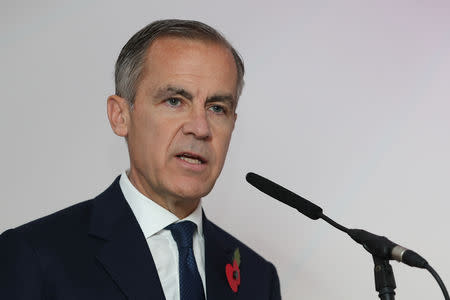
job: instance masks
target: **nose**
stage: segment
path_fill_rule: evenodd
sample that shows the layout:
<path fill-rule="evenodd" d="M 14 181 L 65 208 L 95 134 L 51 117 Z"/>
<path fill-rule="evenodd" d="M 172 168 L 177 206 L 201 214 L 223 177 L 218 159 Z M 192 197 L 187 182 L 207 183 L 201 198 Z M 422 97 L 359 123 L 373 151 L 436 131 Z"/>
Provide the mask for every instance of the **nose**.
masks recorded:
<path fill-rule="evenodd" d="M 191 134 L 198 139 L 208 139 L 211 135 L 211 130 L 209 122 L 207 118 L 207 113 L 203 108 L 198 110 L 192 111 L 182 128 L 182 133 L 186 135 Z"/>

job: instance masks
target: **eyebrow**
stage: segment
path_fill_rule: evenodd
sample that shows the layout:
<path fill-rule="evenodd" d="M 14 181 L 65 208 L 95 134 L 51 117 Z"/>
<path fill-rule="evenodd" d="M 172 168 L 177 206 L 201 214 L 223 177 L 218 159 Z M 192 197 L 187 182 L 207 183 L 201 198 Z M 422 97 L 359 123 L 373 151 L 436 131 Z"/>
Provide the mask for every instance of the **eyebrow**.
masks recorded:
<path fill-rule="evenodd" d="M 157 99 L 170 97 L 175 95 L 179 95 L 184 97 L 188 99 L 188 100 L 192 100 L 193 98 L 192 94 L 187 91 L 183 88 L 170 85 L 169 85 L 164 88 L 159 88 L 155 96 Z"/>
<path fill-rule="evenodd" d="M 171 85 L 167 85 L 166 87 L 158 89 L 155 95 L 155 99 L 167 98 L 172 96 L 179 95 L 189 100 L 193 100 L 193 95 L 189 92 L 184 89 L 184 88 Z M 211 96 L 206 99 L 206 103 L 217 102 L 222 102 L 227 103 L 234 109 L 235 103 L 235 97 L 231 94 L 217 94 Z"/>

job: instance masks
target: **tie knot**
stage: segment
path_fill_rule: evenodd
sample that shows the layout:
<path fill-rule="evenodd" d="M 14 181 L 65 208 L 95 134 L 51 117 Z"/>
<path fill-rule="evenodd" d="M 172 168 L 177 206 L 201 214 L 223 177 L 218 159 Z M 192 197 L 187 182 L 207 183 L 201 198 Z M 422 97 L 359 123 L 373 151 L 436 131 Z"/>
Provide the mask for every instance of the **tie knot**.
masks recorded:
<path fill-rule="evenodd" d="M 177 244 L 178 248 L 192 248 L 193 240 L 193 234 L 195 231 L 197 227 L 197 225 L 191 221 L 183 221 L 181 222 L 175 223 L 168 226 L 166 228 L 171 231 L 173 237 Z"/>

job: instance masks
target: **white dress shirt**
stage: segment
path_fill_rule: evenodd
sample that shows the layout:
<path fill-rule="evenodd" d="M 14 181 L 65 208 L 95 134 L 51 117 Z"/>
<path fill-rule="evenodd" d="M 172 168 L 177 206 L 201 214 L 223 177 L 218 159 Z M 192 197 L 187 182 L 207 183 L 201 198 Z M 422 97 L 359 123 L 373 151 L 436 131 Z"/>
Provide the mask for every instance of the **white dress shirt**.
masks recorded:
<path fill-rule="evenodd" d="M 179 269 L 178 265 L 179 255 L 177 245 L 170 231 L 164 228 L 171 224 L 180 221 L 177 216 L 172 213 L 145 196 L 136 189 L 130 181 L 126 172 L 122 172 L 120 180 L 120 187 L 125 198 L 132 210 L 146 239 L 154 261 L 162 287 L 165 296 L 167 300 L 180 300 L 179 279 Z M 193 250 L 197 265 L 206 295 L 205 266 L 204 241 L 202 221 L 201 201 L 198 206 L 190 215 L 183 219 L 194 222 L 197 226 L 197 230 L 193 236 Z"/>

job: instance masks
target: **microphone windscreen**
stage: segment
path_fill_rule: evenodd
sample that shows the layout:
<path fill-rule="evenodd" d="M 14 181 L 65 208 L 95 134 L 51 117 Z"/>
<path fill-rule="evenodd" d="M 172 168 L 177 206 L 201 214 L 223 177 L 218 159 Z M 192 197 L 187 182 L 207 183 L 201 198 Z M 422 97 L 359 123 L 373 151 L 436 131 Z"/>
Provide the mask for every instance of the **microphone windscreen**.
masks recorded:
<path fill-rule="evenodd" d="M 251 172 L 246 175 L 246 179 L 248 183 L 249 183 L 264 193 L 296 209 L 303 214 L 310 218 L 315 220 L 319 219 L 322 215 L 322 208 L 316 205 L 300 196 L 277 184 L 257 174 Z"/>

